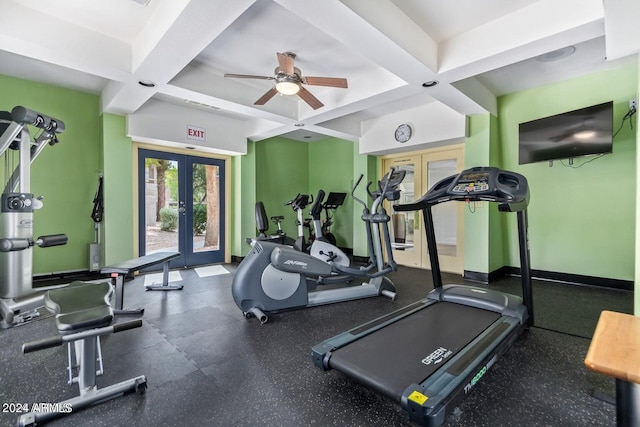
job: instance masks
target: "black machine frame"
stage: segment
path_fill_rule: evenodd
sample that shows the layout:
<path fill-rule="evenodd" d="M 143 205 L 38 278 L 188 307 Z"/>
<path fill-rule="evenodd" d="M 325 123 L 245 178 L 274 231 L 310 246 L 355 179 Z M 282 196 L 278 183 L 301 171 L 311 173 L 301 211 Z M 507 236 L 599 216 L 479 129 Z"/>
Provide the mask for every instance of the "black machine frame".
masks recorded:
<path fill-rule="evenodd" d="M 437 426 L 444 424 L 448 416 L 522 333 L 534 324 L 531 278 L 527 232 L 527 208 L 529 200 L 528 183 L 522 175 L 490 167 L 476 167 L 437 182 L 427 193 L 414 203 L 394 206 L 397 211 L 422 210 L 431 263 L 434 290 L 424 299 L 326 340 L 312 348 L 312 358 L 316 366 L 324 370 L 335 369 L 398 402 L 408 412 L 410 419 L 422 425 Z M 432 206 L 448 201 L 487 201 L 497 203 L 499 212 L 516 212 L 518 223 L 518 239 L 520 247 L 522 298 L 481 287 L 462 285 L 443 285 L 438 259 L 436 241 L 431 210 Z M 456 343 L 454 339 L 459 336 L 462 343 Z"/>

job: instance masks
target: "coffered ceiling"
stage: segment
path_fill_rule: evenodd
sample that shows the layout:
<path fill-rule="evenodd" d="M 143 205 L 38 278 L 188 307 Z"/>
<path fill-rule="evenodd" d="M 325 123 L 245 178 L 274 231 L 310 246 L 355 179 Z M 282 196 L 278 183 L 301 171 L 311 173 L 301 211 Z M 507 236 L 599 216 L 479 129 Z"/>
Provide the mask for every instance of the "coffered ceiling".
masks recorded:
<path fill-rule="evenodd" d="M 258 140 L 278 135 L 307 140 L 329 135 L 357 141 L 359 122 L 428 103 L 440 102 L 464 115 L 496 111 L 496 96 L 603 70 L 626 61 L 635 61 L 640 45 L 639 29 L 640 1 L 625 0 L 565 0 L 187 0 L 0 0 L 0 73 L 99 94 L 103 111 L 120 114 L 134 113 L 152 99 L 185 106 L 246 121 L 247 138 Z M 274 80 L 224 77 L 228 73 L 273 77 L 278 63 L 277 52 L 292 52 L 302 76 L 337 77 L 348 80 L 348 88 L 302 85 L 324 105 L 315 110 L 297 95 L 275 95 L 262 106 L 253 103 L 274 86 Z M 153 87 L 142 86 L 140 82 L 153 82 Z"/>

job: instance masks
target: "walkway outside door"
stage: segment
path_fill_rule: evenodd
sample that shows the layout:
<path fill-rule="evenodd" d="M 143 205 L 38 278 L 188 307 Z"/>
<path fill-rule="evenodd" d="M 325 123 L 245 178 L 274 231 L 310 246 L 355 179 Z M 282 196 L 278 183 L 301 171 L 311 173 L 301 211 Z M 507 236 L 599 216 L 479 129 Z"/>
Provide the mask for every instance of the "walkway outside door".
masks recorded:
<path fill-rule="evenodd" d="M 178 251 L 182 255 L 171 262 L 171 267 L 193 266 L 225 261 L 224 247 L 225 231 L 224 217 L 225 185 L 224 160 L 142 149 L 138 149 L 139 236 L 139 256 L 162 251 Z"/>

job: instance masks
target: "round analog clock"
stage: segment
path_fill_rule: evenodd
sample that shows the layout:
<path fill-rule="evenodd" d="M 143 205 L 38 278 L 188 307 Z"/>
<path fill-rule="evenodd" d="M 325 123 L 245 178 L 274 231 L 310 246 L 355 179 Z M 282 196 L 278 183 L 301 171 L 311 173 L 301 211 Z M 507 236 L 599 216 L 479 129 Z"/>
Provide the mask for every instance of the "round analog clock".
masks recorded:
<path fill-rule="evenodd" d="M 399 142 L 403 143 L 408 141 L 411 137 L 412 133 L 412 129 L 410 125 L 408 124 L 402 124 L 397 127 L 397 128 L 395 132 L 395 139 Z"/>

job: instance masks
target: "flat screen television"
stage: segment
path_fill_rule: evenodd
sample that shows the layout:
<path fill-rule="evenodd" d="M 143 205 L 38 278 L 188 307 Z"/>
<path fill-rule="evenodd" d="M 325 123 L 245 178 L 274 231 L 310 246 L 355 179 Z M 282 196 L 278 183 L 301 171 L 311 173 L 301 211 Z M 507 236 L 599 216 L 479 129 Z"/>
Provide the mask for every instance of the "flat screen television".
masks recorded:
<path fill-rule="evenodd" d="M 561 159 L 569 159 L 581 156 L 608 153 L 612 153 L 613 135 L 613 101 L 603 103 L 519 124 L 519 164 L 524 164 Z"/>

